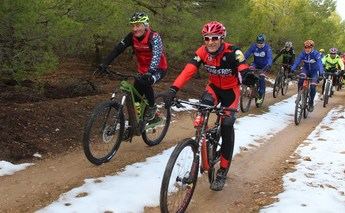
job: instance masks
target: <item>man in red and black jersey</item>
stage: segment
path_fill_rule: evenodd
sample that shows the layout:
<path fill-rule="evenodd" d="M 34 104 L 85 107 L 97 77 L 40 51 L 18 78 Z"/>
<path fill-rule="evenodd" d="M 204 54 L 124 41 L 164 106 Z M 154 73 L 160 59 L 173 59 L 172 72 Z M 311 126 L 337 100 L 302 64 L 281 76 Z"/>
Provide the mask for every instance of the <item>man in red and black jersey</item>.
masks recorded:
<path fill-rule="evenodd" d="M 245 73 L 249 67 L 245 62 L 244 54 L 242 52 L 239 48 L 230 43 L 224 42 L 226 31 L 222 23 L 215 21 L 205 24 L 202 30 L 202 35 L 204 39 L 204 44 L 195 53 L 195 55 L 191 62 L 187 64 L 170 88 L 165 93 L 167 97 L 166 101 L 168 105 L 171 103 L 177 92 L 180 89 L 188 82 L 197 71 L 201 64 L 209 74 L 208 81 L 209 81 L 201 98 L 201 103 L 211 105 L 216 105 L 220 102 L 222 106 L 237 110 L 240 96 L 241 72 Z M 234 131 L 235 113 L 228 111 L 228 115 L 222 118 L 221 133 L 223 140 L 221 151 L 220 168 L 217 172 L 216 180 L 211 185 L 211 190 L 219 191 L 223 188 L 230 165 L 233 153 L 234 141 Z"/>
<path fill-rule="evenodd" d="M 113 51 L 104 59 L 103 63 L 99 65 L 99 70 L 102 72 L 106 72 L 109 64 L 128 47 L 132 46 L 134 52 L 137 59 L 137 69 L 141 77 L 135 80 L 134 85 L 135 87 L 141 95 L 145 95 L 149 103 L 149 109 L 147 112 L 146 116 L 148 120 L 152 120 L 154 118 L 157 108 L 154 102 L 154 93 L 152 85 L 160 80 L 165 76 L 167 68 L 167 60 L 161 38 L 159 34 L 151 29 L 149 25 L 149 18 L 144 12 L 136 12 L 130 19 L 130 23 L 132 26 L 132 31 L 114 47 Z"/>

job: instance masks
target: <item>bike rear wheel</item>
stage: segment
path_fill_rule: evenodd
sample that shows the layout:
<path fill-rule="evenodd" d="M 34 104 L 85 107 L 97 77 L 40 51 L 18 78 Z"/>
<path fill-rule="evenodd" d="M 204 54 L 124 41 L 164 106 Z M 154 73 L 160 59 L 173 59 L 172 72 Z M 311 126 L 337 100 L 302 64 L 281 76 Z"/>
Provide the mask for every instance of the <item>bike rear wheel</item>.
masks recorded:
<path fill-rule="evenodd" d="M 184 212 L 188 206 L 194 192 L 195 187 L 197 182 L 199 167 L 199 158 L 197 155 L 197 143 L 192 139 L 186 139 L 181 143 L 176 146 L 169 159 L 164 173 L 162 182 L 161 186 L 160 197 L 160 206 L 161 212 L 165 213 L 170 212 Z"/>
<path fill-rule="evenodd" d="M 327 107 L 326 106 L 328 103 L 330 91 L 330 86 L 331 86 L 329 81 L 328 80 L 325 84 L 325 87 L 323 97 L 324 95 L 323 100 L 323 107 Z"/>
<path fill-rule="evenodd" d="M 98 105 L 94 110 L 86 125 L 84 131 L 83 140 L 83 147 L 85 155 L 90 162 L 96 165 L 108 162 L 115 154 L 119 147 L 121 143 L 124 131 L 124 118 L 123 113 L 119 104 L 113 101 L 107 101 Z"/>
<path fill-rule="evenodd" d="M 162 95 L 158 94 L 155 98 L 155 104 L 156 102 L 158 108 L 154 119 L 146 124 L 145 129 L 142 134 L 142 137 L 144 141 L 147 145 L 152 146 L 159 144 L 162 141 L 166 134 L 170 125 L 171 115 L 170 107 L 166 108 L 164 102 L 164 98 Z"/>
<path fill-rule="evenodd" d="M 303 109 L 302 97 L 301 93 L 303 92 L 299 91 L 297 96 L 295 104 L 294 121 L 296 125 L 299 125 L 300 122 L 302 117 Z"/>
<path fill-rule="evenodd" d="M 241 85 L 241 90 L 240 103 L 240 107 L 242 112 L 248 112 L 249 109 L 251 104 L 252 98 L 252 87 L 250 86 L 245 85 Z"/>

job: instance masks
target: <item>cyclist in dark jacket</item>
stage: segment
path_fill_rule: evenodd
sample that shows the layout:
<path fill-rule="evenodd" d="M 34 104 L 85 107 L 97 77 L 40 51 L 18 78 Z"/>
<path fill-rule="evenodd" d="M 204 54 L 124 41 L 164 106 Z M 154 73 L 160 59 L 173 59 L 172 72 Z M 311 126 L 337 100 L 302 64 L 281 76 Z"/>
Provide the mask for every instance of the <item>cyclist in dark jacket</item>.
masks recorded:
<path fill-rule="evenodd" d="M 241 80 L 240 73 L 245 74 L 249 67 L 245 62 L 244 56 L 241 50 L 233 44 L 225 42 L 226 30 L 222 23 L 216 21 L 212 21 L 204 25 L 202 31 L 202 35 L 204 39 L 204 44 L 197 49 L 193 58 L 185 67 L 180 74 L 175 80 L 170 88 L 164 93 L 168 96 L 166 101 L 169 106 L 177 91 L 183 87 L 197 72 L 200 66 L 203 65 L 208 74 L 208 83 L 201 98 L 201 103 L 211 105 L 216 105 L 220 102 L 223 107 L 237 110 L 240 97 L 240 86 Z M 234 139 L 232 133 L 235 130 L 233 126 L 236 118 L 234 113 L 227 111 L 228 115 L 222 118 L 221 133 L 223 140 L 221 148 L 220 168 L 217 172 L 216 180 L 211 185 L 211 190 L 219 191 L 223 189 L 231 162 L 234 144 Z"/>
<path fill-rule="evenodd" d="M 149 18 L 144 12 L 136 12 L 130 19 L 130 23 L 132 27 L 132 31 L 114 47 L 113 51 L 107 56 L 99 67 L 100 71 L 106 72 L 108 65 L 129 46 L 132 46 L 135 55 L 137 59 L 137 69 L 140 75 L 140 77 L 133 82 L 135 87 L 141 95 L 145 95 L 149 103 L 149 109 L 145 115 L 148 120 L 152 120 L 155 116 L 157 108 L 154 102 L 154 92 L 152 86 L 164 77 L 168 68 L 167 60 L 161 38 L 159 34 L 151 29 L 149 25 Z"/>
<path fill-rule="evenodd" d="M 288 41 L 285 44 L 284 49 L 283 47 L 273 60 L 273 64 L 280 56 L 284 57 L 282 59 L 282 63 L 285 69 L 289 71 L 290 74 L 291 70 L 292 69 L 290 69 L 295 59 L 295 52 L 293 47 L 292 42 Z"/>

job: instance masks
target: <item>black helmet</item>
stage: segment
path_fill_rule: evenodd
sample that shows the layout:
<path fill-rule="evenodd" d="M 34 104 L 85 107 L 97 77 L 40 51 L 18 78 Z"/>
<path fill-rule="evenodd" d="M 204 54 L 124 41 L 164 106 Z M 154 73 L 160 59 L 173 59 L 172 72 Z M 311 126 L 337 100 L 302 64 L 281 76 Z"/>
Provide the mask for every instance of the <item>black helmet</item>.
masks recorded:
<path fill-rule="evenodd" d="M 266 36 L 262 33 L 260 33 L 257 37 L 256 39 L 257 43 L 264 43 L 266 39 Z"/>
<path fill-rule="evenodd" d="M 148 24 L 149 20 L 149 17 L 143 12 L 136 12 L 131 16 L 130 21 L 131 24 L 140 23 Z"/>

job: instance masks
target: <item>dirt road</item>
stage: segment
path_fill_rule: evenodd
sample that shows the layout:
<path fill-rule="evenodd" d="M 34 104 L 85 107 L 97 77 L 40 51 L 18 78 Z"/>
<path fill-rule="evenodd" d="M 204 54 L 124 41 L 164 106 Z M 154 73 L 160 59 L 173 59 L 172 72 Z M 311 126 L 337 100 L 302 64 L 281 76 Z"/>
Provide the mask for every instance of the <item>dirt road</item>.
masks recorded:
<path fill-rule="evenodd" d="M 282 190 L 281 181 L 282 175 L 288 171 L 293 164 L 286 161 L 296 148 L 309 134 L 333 106 L 344 103 L 345 97 L 345 91 L 337 92 L 327 108 L 323 108 L 319 102 L 314 111 L 298 126 L 292 124 L 258 148 L 248 151 L 243 151 L 235 156 L 230 170 L 228 183 L 223 191 L 215 193 L 209 189 L 209 185 L 205 179 L 200 179 L 193 199 L 187 212 L 255 212 L 262 206 L 272 201 L 271 197 Z M 82 184 L 85 178 L 98 177 L 115 173 L 126 165 L 141 161 L 150 156 L 155 155 L 172 146 L 182 139 L 193 135 L 192 117 L 185 113 L 177 114 L 179 128 L 170 128 L 165 141 L 160 145 L 153 147 L 147 147 L 139 138 L 130 143 L 124 143 L 113 160 L 106 164 L 98 167 L 91 164 L 87 161 L 80 147 L 76 148 L 58 156 L 36 161 L 34 165 L 23 171 L 18 172 L 14 175 L 0 177 L 1 184 L 0 189 L 0 212 L 32 212 L 47 205 L 58 198 L 60 194 Z M 265 107 L 283 99 L 273 99 L 270 93 L 265 101 Z M 250 111 L 256 114 L 264 113 L 264 109 Z M 159 209 L 146 209 L 147 212 L 159 212 Z M 294 94 L 291 89 L 289 95 Z M 171 123 L 173 127 L 177 123 Z"/>

